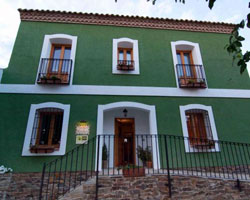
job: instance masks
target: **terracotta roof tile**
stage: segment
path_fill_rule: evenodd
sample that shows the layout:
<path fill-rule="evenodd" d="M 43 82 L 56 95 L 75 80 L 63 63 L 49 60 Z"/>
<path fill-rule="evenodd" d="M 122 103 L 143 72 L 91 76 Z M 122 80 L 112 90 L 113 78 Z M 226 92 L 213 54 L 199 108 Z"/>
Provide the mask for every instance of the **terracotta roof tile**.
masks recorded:
<path fill-rule="evenodd" d="M 224 23 L 216 22 L 198 21 L 194 20 L 180 20 L 176 19 L 144 17 L 107 14 L 84 13 L 78 12 L 71 12 L 50 10 L 46 10 L 18 9 L 20 13 L 20 17 L 22 21 L 36 21 L 45 22 L 68 23 L 82 24 L 105 25 L 111 26 L 134 27 L 148 28 L 159 29 L 182 30 L 189 31 L 203 32 L 226 33 L 230 33 L 235 26 L 235 24 Z"/>

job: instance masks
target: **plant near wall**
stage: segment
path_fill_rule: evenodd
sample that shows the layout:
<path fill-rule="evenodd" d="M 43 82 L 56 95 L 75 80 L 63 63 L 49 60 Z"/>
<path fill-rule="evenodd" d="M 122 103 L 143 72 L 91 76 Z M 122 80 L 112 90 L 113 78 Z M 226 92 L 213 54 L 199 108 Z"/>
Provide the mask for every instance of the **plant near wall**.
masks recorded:
<path fill-rule="evenodd" d="M 146 149 L 144 149 L 140 146 L 139 145 L 137 149 L 138 157 L 143 163 L 143 165 L 146 165 L 147 162 L 151 162 L 152 161 L 152 157 L 151 152 L 149 147 L 146 147 Z"/>
<path fill-rule="evenodd" d="M 108 156 L 107 147 L 105 143 L 104 144 L 102 148 L 102 158 L 103 168 L 107 168 L 107 164 Z"/>
<path fill-rule="evenodd" d="M 0 174 L 9 173 L 7 172 L 12 172 L 13 170 L 13 169 L 5 167 L 3 165 L 1 166 L 0 167 Z"/>
<path fill-rule="evenodd" d="M 104 144 L 102 148 L 102 160 L 105 160 L 106 161 L 108 157 L 107 148 L 106 144 Z"/>

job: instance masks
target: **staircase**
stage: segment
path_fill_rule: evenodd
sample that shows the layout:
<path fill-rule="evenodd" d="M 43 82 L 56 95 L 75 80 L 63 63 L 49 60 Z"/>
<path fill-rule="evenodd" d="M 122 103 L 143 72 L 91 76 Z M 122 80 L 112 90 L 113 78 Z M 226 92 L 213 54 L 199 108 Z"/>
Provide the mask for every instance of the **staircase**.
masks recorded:
<path fill-rule="evenodd" d="M 97 172 L 95 163 L 102 159 L 103 152 L 99 151 L 103 148 L 104 142 L 107 143 L 107 154 L 112 155 L 110 144 L 117 139 L 112 135 L 104 135 L 102 136 L 97 136 L 89 140 L 88 143 L 76 147 L 62 156 L 48 163 L 44 164 L 41 183 L 39 200 L 43 200 L 70 199 L 72 195 L 78 195 L 80 199 L 95 199 L 118 199 L 118 193 L 126 199 L 139 199 L 143 196 L 150 199 L 150 195 L 156 195 L 151 189 L 158 191 L 159 199 L 166 199 L 172 196 L 172 192 L 179 193 L 176 189 L 182 182 L 175 183 L 172 179 L 185 180 L 195 178 L 194 182 L 198 183 L 197 179 L 202 181 L 199 183 L 211 182 L 213 183 L 212 179 L 217 179 L 228 185 L 233 183 L 234 187 L 240 191 L 242 190 L 241 184 L 246 184 L 250 192 L 250 185 L 248 186 L 250 179 L 250 144 L 224 141 L 205 140 L 171 135 L 136 135 L 136 143 L 141 145 L 142 150 L 152 155 L 160 155 L 156 160 L 154 167 L 150 166 L 145 162 L 140 162 L 144 159 L 138 152 L 138 148 L 134 155 L 136 163 L 134 165 L 120 166 L 112 166 L 108 163 L 115 163 L 111 156 L 108 156 L 107 165 Z M 193 153 L 186 152 L 184 144 L 199 144 L 199 147 L 192 145 Z M 152 153 L 152 144 L 155 144 L 156 148 L 155 154 Z M 138 172 L 143 172 L 141 177 L 135 177 L 140 176 Z M 214 151 L 217 146 L 219 151 Z M 224 182 L 226 178 L 229 182 Z M 204 181 L 205 178 L 210 181 Z M 129 197 L 127 192 L 131 193 Z M 206 187 L 211 188 L 208 184 Z M 186 190 L 193 190 L 191 188 Z"/>
<path fill-rule="evenodd" d="M 54 200 L 58 199 L 74 189 L 78 186 L 85 182 L 91 177 L 95 176 L 95 159 L 96 139 L 95 137 L 91 139 L 87 143 L 76 147 L 68 152 L 63 156 L 52 161 L 44 164 L 42 174 L 40 191 L 39 200 L 44 200 L 42 199 L 50 200 Z"/>

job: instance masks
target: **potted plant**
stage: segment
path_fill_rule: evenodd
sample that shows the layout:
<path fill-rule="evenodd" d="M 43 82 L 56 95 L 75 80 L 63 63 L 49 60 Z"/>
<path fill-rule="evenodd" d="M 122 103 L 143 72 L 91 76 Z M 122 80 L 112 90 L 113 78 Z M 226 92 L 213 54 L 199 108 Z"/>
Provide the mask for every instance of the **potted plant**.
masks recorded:
<path fill-rule="evenodd" d="M 204 80 L 200 80 L 199 83 L 201 87 L 206 87 L 206 84 Z"/>
<path fill-rule="evenodd" d="M 128 177 L 134 177 L 145 176 L 145 170 L 142 166 L 130 165 L 132 164 L 124 166 L 123 165 L 122 171 L 123 169 L 123 176 Z"/>
<path fill-rule="evenodd" d="M 44 75 L 43 76 L 42 75 L 40 79 L 42 83 L 46 83 L 48 78 L 46 77 L 48 76 Z"/>
<path fill-rule="evenodd" d="M 195 80 L 193 79 L 189 79 L 188 82 L 188 84 L 194 84 L 195 82 Z"/>
<path fill-rule="evenodd" d="M 151 151 L 149 147 L 147 147 L 144 149 L 140 146 L 139 145 L 137 149 L 138 153 L 138 158 L 143 162 L 143 166 L 147 166 L 148 168 L 152 168 L 152 156 Z"/>
<path fill-rule="evenodd" d="M 54 83 L 60 83 L 61 81 L 61 79 L 60 78 L 56 76 L 52 76 L 51 79 L 53 82 Z"/>
<path fill-rule="evenodd" d="M 102 168 L 105 169 L 107 168 L 107 162 L 108 158 L 107 147 L 105 143 L 104 144 L 102 148 Z"/>

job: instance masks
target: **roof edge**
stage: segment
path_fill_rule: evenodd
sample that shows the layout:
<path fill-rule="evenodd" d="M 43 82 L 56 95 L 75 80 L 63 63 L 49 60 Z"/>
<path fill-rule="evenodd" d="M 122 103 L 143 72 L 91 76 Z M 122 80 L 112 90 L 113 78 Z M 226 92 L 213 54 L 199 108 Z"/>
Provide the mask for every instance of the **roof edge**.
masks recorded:
<path fill-rule="evenodd" d="M 146 28 L 159 29 L 180 30 L 200 32 L 224 33 L 229 34 L 231 33 L 236 24 L 217 22 L 213 22 L 190 20 L 183 20 L 163 18 L 144 17 L 136 16 L 113 15 L 109 14 L 84 13 L 78 12 L 69 12 L 63 11 L 45 10 L 19 9 L 21 21 L 31 21 L 48 22 L 65 23 L 84 24 L 103 25 L 112 26 L 133 27 Z"/>

